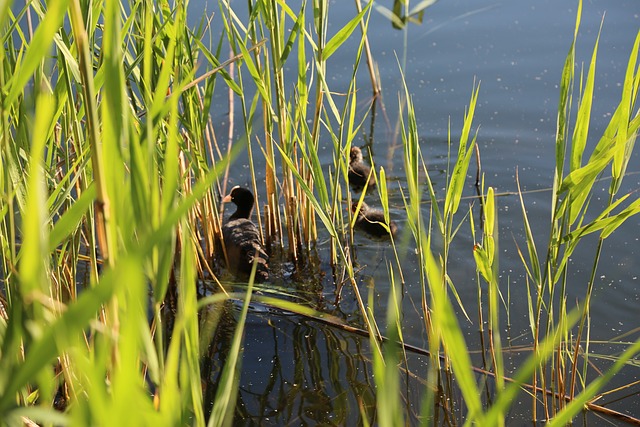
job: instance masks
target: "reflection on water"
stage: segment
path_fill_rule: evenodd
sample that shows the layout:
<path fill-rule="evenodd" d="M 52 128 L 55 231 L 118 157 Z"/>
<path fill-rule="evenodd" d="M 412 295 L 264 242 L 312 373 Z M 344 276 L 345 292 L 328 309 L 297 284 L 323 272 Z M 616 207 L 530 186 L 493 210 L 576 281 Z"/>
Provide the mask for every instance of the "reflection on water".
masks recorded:
<path fill-rule="evenodd" d="M 375 391 L 368 338 L 304 319 L 298 316 L 273 313 L 258 308 L 250 311 L 247 321 L 244 341 L 240 383 L 235 415 L 235 425 L 363 425 L 365 420 L 375 424 Z M 226 306 L 202 366 L 205 403 L 210 412 L 221 370 L 234 332 L 239 306 L 231 303 Z M 411 370 L 404 369 L 402 389 L 405 404 L 415 423 L 418 419 L 427 370 L 428 356 L 410 355 Z M 205 329 L 207 321 L 218 321 L 204 316 L 202 322 Z M 443 419 L 452 418 L 443 415 Z"/>
<path fill-rule="evenodd" d="M 374 404 L 374 387 L 368 359 L 368 343 L 359 338 L 314 325 L 296 316 L 287 316 L 252 311 L 248 316 L 244 344 L 241 379 L 236 407 L 236 420 L 247 425 L 281 425 L 322 424 L 329 425 L 344 424 L 347 418 L 362 425 L 361 410 L 372 420 Z M 205 386 L 205 403 L 211 405 L 220 374 L 235 326 L 235 317 L 238 313 L 237 306 L 229 305 L 209 348 L 209 353 L 204 362 L 203 373 L 209 380 Z"/>

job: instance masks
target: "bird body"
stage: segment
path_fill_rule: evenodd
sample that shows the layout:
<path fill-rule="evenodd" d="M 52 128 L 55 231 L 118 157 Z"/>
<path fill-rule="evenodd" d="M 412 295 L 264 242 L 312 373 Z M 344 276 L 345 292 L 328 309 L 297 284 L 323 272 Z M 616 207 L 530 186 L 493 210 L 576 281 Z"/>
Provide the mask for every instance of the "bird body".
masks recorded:
<path fill-rule="evenodd" d="M 377 237 L 385 237 L 389 236 L 389 232 L 393 237 L 397 232 L 398 227 L 394 221 L 386 222 L 383 211 L 375 208 L 369 207 L 366 203 L 362 202 L 360 209 L 357 213 L 357 217 L 355 223 L 355 227 L 361 229 L 371 235 Z M 353 201 L 352 208 L 352 212 L 356 213 L 358 203 Z"/>
<path fill-rule="evenodd" d="M 371 168 L 364 162 L 362 152 L 360 148 L 356 146 L 352 146 L 350 152 L 350 157 L 348 175 L 350 184 L 359 191 L 361 189 L 368 183 L 368 188 L 372 188 L 376 186 L 375 177 L 371 172 Z"/>
<path fill-rule="evenodd" d="M 257 265 L 255 280 L 261 282 L 269 279 L 268 256 L 262 243 L 258 228 L 250 219 L 254 204 L 254 195 L 247 189 L 237 186 L 232 189 L 230 194 L 223 199 L 223 203 L 232 202 L 238 207 L 221 229 L 228 263 L 227 265 L 230 271 L 237 275 L 250 275 L 254 261 Z"/>

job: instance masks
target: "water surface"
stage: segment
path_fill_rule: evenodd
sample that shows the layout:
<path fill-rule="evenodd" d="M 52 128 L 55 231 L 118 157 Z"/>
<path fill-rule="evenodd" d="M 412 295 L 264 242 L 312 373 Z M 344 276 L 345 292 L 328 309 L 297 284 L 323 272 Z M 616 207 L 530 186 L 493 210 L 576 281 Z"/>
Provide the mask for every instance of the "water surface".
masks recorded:
<path fill-rule="evenodd" d="M 505 341 L 512 345 L 529 345 L 532 341 L 529 327 L 525 273 L 515 247 L 525 245 L 522 218 L 515 179 L 517 170 L 538 247 L 545 247 L 548 236 L 558 94 L 558 81 L 573 36 L 577 1 L 519 0 L 504 2 L 442 0 L 426 10 L 422 25 L 409 25 L 406 30 L 394 30 L 387 19 L 375 11 L 371 17 L 369 38 L 372 52 L 380 71 L 382 93 L 369 148 L 377 165 L 387 169 L 393 218 L 403 227 L 405 220 L 400 189 L 405 188 L 396 123 L 398 118 L 398 95 L 402 90 L 399 62 L 413 97 L 423 149 L 436 190 L 443 195 L 448 150 L 447 139 L 449 122 L 454 142 L 458 136 L 474 82 L 481 83 L 475 118 L 486 184 L 505 194 L 499 198 L 500 287 L 510 303 L 509 317 L 503 312 Z M 359 420 L 359 404 L 368 409 L 374 392 L 368 360 L 368 342 L 357 337 L 293 317 L 283 318 L 255 314 L 248 325 L 240 397 L 248 420 L 270 424 L 323 423 L 339 425 Z M 640 25 L 640 4 L 635 0 L 597 0 L 585 2 L 576 57 L 587 66 L 604 15 L 600 43 L 588 155 L 607 124 L 617 104 L 630 50 Z M 639 273 L 640 219 L 632 218 L 606 242 L 598 270 L 592 306 L 591 339 L 606 341 L 632 331 L 629 340 L 638 338 Z M 477 285 L 471 233 L 467 224 L 461 228 L 452 252 L 450 274 L 465 307 L 471 315 L 471 323 L 460 317 L 471 352 L 480 348 L 476 310 Z M 388 243 L 357 236 L 356 257 L 362 269 L 358 276 L 364 295 L 370 283 L 375 283 L 375 310 L 383 320 L 389 293 L 387 264 L 394 259 Z M 403 288 L 405 341 L 426 349 L 424 326 L 420 313 L 420 290 L 415 257 L 411 256 L 411 246 L 401 251 L 406 284 Z M 346 286 L 336 304 L 336 279 L 329 265 L 326 233 L 317 246 L 317 263 L 326 274 L 315 284 L 321 287 L 314 300 L 322 309 L 350 320 L 359 320 L 354 294 Z M 586 239 L 574 254 L 568 292 L 571 306 L 583 301 L 595 251 L 595 239 Z M 328 68 L 333 91 L 347 91 L 357 41 L 356 37 L 334 54 Z M 329 31 L 335 33 L 355 12 L 354 3 L 340 0 L 331 3 Z M 640 167 L 637 154 L 630 164 L 621 194 L 640 188 Z M 416 414 L 420 412 L 420 379 L 406 379 L 408 404 Z M 226 134 L 226 99 L 221 95 L 212 114 L 221 134 Z M 469 197 L 460 210 L 478 216 L 479 208 L 472 198 L 475 192 L 471 175 L 464 193 Z M 358 80 L 364 109 L 371 86 L 364 66 Z M 246 164 L 241 158 L 230 179 L 239 184 L 248 183 Z M 530 400 L 513 406 L 513 426 L 526 419 Z M 640 413 L 638 396 L 612 407 L 633 414 Z M 595 205 L 606 202 L 608 184 L 605 180 L 591 203 Z M 321 156 L 327 168 L 332 165 L 331 143 L 326 139 Z M 412 362 L 422 378 L 426 377 L 426 359 Z M 625 372 L 624 382 L 640 377 L 636 369 Z M 596 351 L 617 353 L 604 343 Z M 522 357 L 514 352 L 513 358 L 518 364 Z M 299 410 L 299 419 L 290 413 Z M 357 143 L 364 146 L 364 136 Z M 425 204 L 426 218 L 430 208 Z"/>

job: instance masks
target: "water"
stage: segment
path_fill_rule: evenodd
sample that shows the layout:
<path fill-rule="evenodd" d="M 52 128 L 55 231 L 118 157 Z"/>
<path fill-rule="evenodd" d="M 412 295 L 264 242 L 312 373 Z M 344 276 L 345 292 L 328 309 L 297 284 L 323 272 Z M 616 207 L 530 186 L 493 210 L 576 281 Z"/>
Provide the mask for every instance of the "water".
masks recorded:
<path fill-rule="evenodd" d="M 375 163 L 388 171 L 393 220 L 405 225 L 400 188 L 404 188 L 402 165 L 392 151 L 399 149 L 399 138 L 394 129 L 398 114 L 398 93 L 403 91 L 397 62 L 401 63 L 413 96 L 423 148 L 436 189 L 441 195 L 447 167 L 447 136 L 449 121 L 454 141 L 458 137 L 474 81 L 481 83 L 475 118 L 486 183 L 501 193 L 517 192 L 515 178 L 518 173 L 528 213 L 539 248 L 546 247 L 554 162 L 554 142 L 560 74 L 573 36 L 577 1 L 517 0 L 505 2 L 479 1 L 441 1 L 426 10 L 423 24 L 409 26 L 406 32 L 393 29 L 389 21 L 376 11 L 372 14 L 369 36 L 373 56 L 379 67 L 383 92 L 375 122 L 371 148 Z M 373 390 L 367 340 L 303 319 L 253 314 L 248 325 L 240 397 L 246 420 L 269 424 L 327 423 L 340 425 L 359 421 L 360 408 L 370 414 Z M 603 15 L 590 137 L 586 157 L 605 128 L 619 98 L 627 60 L 640 24 L 640 4 L 635 0 L 602 0 L 585 2 L 576 56 L 587 68 Z M 640 219 L 633 217 L 606 242 L 598 270 L 592 305 L 591 339 L 604 342 L 593 346 L 596 352 L 615 353 L 605 342 L 631 331 L 627 339 L 637 339 L 639 325 L 637 312 L 640 296 L 638 252 L 640 248 Z M 514 346 L 531 344 L 526 301 L 526 276 L 516 249 L 525 245 L 519 198 L 513 194 L 499 197 L 501 290 L 510 296 L 509 326 L 502 331 Z M 464 224 L 452 250 L 451 278 L 472 321 L 467 323 L 458 309 L 470 350 L 479 349 L 476 303 L 477 285 L 470 226 Z M 375 310 L 383 320 L 388 298 L 387 262 L 394 262 L 389 244 L 358 236 L 356 256 L 362 269 L 358 276 L 364 295 L 371 280 L 375 283 Z M 324 310 L 357 322 L 358 309 L 353 292 L 346 286 L 336 304 L 335 279 L 328 263 L 328 244 L 321 238 L 314 261 L 326 274 L 316 282 L 316 293 L 312 300 Z M 403 260 L 406 285 L 403 290 L 405 340 L 409 343 L 426 349 L 415 260 L 408 255 Z M 569 280 L 568 303 L 573 306 L 584 298 L 597 240 L 587 238 L 572 257 L 572 274 Z M 347 91 L 357 39 L 336 51 L 328 66 L 333 91 Z M 353 2 L 335 1 L 331 4 L 330 33 L 334 33 L 355 13 Z M 640 186 L 640 168 L 637 155 L 631 162 L 622 192 L 636 191 Z M 414 413 L 420 413 L 418 378 L 406 380 L 408 403 Z M 513 407 L 512 425 L 528 419 L 529 399 Z M 640 412 L 639 398 L 625 399 L 614 408 L 636 415 Z M 358 80 L 363 101 L 370 86 L 364 66 Z M 247 183 L 246 168 L 234 168 L 231 179 L 240 184 Z M 424 378 L 427 362 L 414 355 L 411 366 Z M 214 121 L 226 132 L 224 111 L 213 111 Z M 603 203 L 607 198 L 606 181 L 591 203 Z M 637 370 L 628 369 L 621 384 L 639 377 Z M 328 149 L 320 154 L 327 167 L 333 163 Z M 471 176 L 464 193 L 475 195 Z M 471 198 L 461 206 L 464 215 L 472 202 Z M 479 213 L 477 203 L 471 210 L 477 221 Z M 599 369 L 607 366 L 599 360 L 594 360 Z M 638 394 L 638 388 L 626 391 Z"/>

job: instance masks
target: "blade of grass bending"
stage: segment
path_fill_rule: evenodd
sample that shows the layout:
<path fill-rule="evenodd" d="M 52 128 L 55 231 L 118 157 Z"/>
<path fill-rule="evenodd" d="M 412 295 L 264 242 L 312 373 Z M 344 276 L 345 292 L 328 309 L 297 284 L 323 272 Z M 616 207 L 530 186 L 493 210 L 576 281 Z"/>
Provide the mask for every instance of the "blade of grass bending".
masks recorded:
<path fill-rule="evenodd" d="M 445 216 L 452 215 L 457 212 L 462 194 L 464 184 L 466 179 L 469 162 L 474 150 L 475 136 L 469 145 L 468 138 L 474 115 L 477 99 L 479 92 L 479 84 L 473 88 L 469 108 L 465 115 L 462 132 L 459 144 L 458 155 L 447 191 L 444 206 Z"/>
<path fill-rule="evenodd" d="M 27 203 L 22 213 L 23 219 L 22 227 L 24 236 L 20 253 L 26 255 L 20 257 L 20 290 L 22 298 L 29 299 L 33 298 L 32 292 L 40 292 L 49 293 L 43 287 L 47 281 L 45 277 L 45 264 L 47 259 L 48 227 L 45 223 L 46 213 L 45 199 L 44 176 L 42 161 L 48 133 L 55 109 L 54 100 L 49 94 L 42 93 L 37 98 L 35 124 L 31 149 L 29 156 L 29 174 L 27 180 Z M 41 320 L 37 318 L 28 320 Z"/>
<path fill-rule="evenodd" d="M 291 160 L 286 154 L 279 144 L 275 143 L 276 146 L 280 152 L 283 160 L 290 169 L 297 181 L 300 187 L 304 192 L 315 209 L 317 214 L 321 219 L 330 235 L 335 238 L 338 238 L 337 232 L 332 221 L 327 215 L 324 209 L 320 204 L 315 196 L 304 180 Z"/>
<path fill-rule="evenodd" d="M 245 297 L 243 306 L 239 317 L 231 344 L 224 367 L 223 367 L 215 398 L 213 407 L 208 424 L 209 427 L 219 427 L 231 425 L 236 397 L 238 384 L 240 377 L 240 361 L 241 347 L 247 314 L 251 299 L 253 286 L 258 262 L 254 262 L 252 268 Z"/>
<path fill-rule="evenodd" d="M 289 30 L 289 37 L 288 37 L 278 62 L 284 65 L 290 53 L 293 48 L 295 41 L 300 34 L 301 27 L 303 29 L 305 17 L 306 1 L 301 5 L 301 10 L 297 17 L 294 15 L 292 16 L 293 13 L 289 7 L 281 0 L 277 0 L 283 9 L 288 13 L 290 17 L 295 20 L 294 24 L 291 30 Z"/>
<path fill-rule="evenodd" d="M 287 5 L 286 0 L 276 0 L 277 3 L 288 16 L 294 21 L 298 19 L 300 15 L 296 16 L 296 15 L 291 8 Z M 306 6 L 306 0 L 305 0 L 301 6 L 301 11 L 302 9 L 303 11 Z"/>
<path fill-rule="evenodd" d="M 116 271 L 108 270 L 102 275 L 100 283 L 94 287 L 83 291 L 75 303 L 69 305 L 64 313 L 44 330 L 42 335 L 33 343 L 23 363 L 13 368 L 7 383 L 0 397 L 0 416 L 15 404 L 15 393 L 30 381 L 62 351 L 66 348 L 65 340 L 82 332 L 95 317 L 99 311 L 113 296 L 117 283 L 127 283 L 127 276 L 122 274 L 124 267 Z M 139 261 L 129 258 L 123 258 L 123 263 L 135 263 Z"/>
<path fill-rule="evenodd" d="M 180 376 L 180 383 L 185 395 L 182 400 L 190 403 L 186 406 L 193 412 L 196 425 L 204 426 L 206 422 L 203 407 L 203 402 L 200 365 L 201 350 L 199 346 L 200 341 L 197 292 L 197 277 L 195 269 L 195 256 L 193 246 L 194 242 L 187 242 L 181 253 L 181 278 L 179 289 L 180 304 L 184 318 L 183 329 L 182 351 L 183 355 L 181 359 L 183 366 L 181 370 L 186 374 Z M 184 217 L 180 227 L 185 230 L 189 227 Z M 188 382 L 188 387 L 183 383 Z"/>
<path fill-rule="evenodd" d="M 567 315 L 562 322 L 539 344 L 537 352 L 530 355 L 524 363 L 517 370 L 512 382 L 505 387 L 497 396 L 490 408 L 482 416 L 477 419 L 477 425 L 488 426 L 498 425 L 504 422 L 504 414 L 506 414 L 516 398 L 517 394 L 521 392 L 521 386 L 530 378 L 543 362 L 553 355 L 557 345 L 561 340 L 565 331 L 567 331 L 575 325 L 579 317 L 579 312 L 575 310 Z"/>
<path fill-rule="evenodd" d="M 595 80 L 595 71 L 597 54 L 601 29 L 600 29 L 595 43 L 584 89 L 581 94 L 581 100 L 578 109 L 574 131 L 572 139 L 572 144 L 570 158 L 570 172 L 580 168 L 582 164 L 582 158 L 587 140 L 591 115 L 591 110 Z M 573 224 L 579 215 L 589 194 L 589 190 L 576 195 L 570 194 L 571 202 L 569 208 L 569 223 Z"/>
<path fill-rule="evenodd" d="M 356 208 L 353 212 L 353 216 L 351 220 L 350 227 L 353 228 L 355 227 L 355 224 L 358 218 L 358 214 L 361 210 L 364 200 L 366 193 L 366 191 L 362 191 L 361 194 L 356 203 L 357 203 Z"/>
<path fill-rule="evenodd" d="M 566 58 L 560 81 L 560 94 L 558 104 L 558 108 L 556 130 L 555 155 L 556 163 L 554 183 L 554 188 L 559 187 L 564 175 L 565 160 L 567 145 L 567 129 L 570 116 L 569 110 L 571 105 L 570 89 L 574 78 L 575 46 L 576 40 L 574 38 Z M 555 211 L 555 198 L 552 207 L 552 212 Z"/>
<path fill-rule="evenodd" d="M 54 225 L 49 236 L 49 252 L 53 251 L 58 245 L 78 227 L 82 220 L 82 219 L 94 201 L 96 193 L 94 184 L 90 184 L 82 193 L 81 195 L 59 219 Z"/>
<path fill-rule="evenodd" d="M 471 320 L 464 306 L 461 298 L 458 291 L 453 282 L 447 273 L 444 278 L 449 290 L 450 290 L 462 313 L 467 320 L 471 323 Z"/>
<path fill-rule="evenodd" d="M 398 426 L 405 425 L 402 408 L 402 393 L 400 389 L 399 373 L 398 365 L 400 361 L 400 354 L 402 341 L 399 321 L 400 317 L 399 296 L 399 289 L 395 284 L 391 273 L 391 288 L 388 298 L 386 321 L 388 338 L 382 343 L 383 354 L 373 351 L 373 365 L 376 390 L 377 423 L 382 426 Z M 370 341 L 373 349 L 378 337 L 370 335 Z"/>
<path fill-rule="evenodd" d="M 148 328 L 147 311 L 148 302 L 146 281 L 143 260 L 147 254 L 127 254 L 127 260 L 122 257 L 116 266 L 118 279 L 115 283 L 117 305 L 124 320 L 117 327 L 111 327 L 107 334 L 117 333 L 117 338 L 107 338 L 118 342 L 112 348 L 114 363 L 110 366 L 109 373 L 110 383 L 109 398 L 105 405 L 110 415 L 108 421 L 114 425 L 141 425 L 150 420 L 148 414 L 155 412 L 152 401 L 144 384 L 144 376 L 140 369 L 140 360 L 144 345 L 141 339 L 140 328 Z"/>
<path fill-rule="evenodd" d="M 570 94 L 574 80 L 575 54 L 575 47 L 581 20 L 582 8 L 582 0 L 579 0 L 576 16 L 573 39 L 565 60 L 560 83 L 560 94 L 558 104 L 557 125 L 555 151 L 556 167 L 554 183 L 554 190 L 559 187 L 564 175 L 564 171 L 566 152 L 567 148 L 568 128 L 572 98 Z M 552 212 L 556 212 L 557 197 L 552 197 Z"/>
<path fill-rule="evenodd" d="M 301 150 L 301 153 L 306 164 L 310 165 L 313 179 L 313 181 L 316 185 L 315 187 L 317 191 L 320 202 L 326 206 L 329 205 L 329 194 L 327 188 L 327 184 L 324 175 L 323 166 L 317 150 L 310 147 L 308 150 Z M 300 124 L 305 134 L 302 139 L 306 138 L 307 140 L 311 140 L 312 136 L 306 122 L 301 120 Z"/>
<path fill-rule="evenodd" d="M 440 338 L 448 351 L 448 355 L 462 394 L 469 411 L 469 421 L 477 418 L 482 412 L 480 397 L 472 372 L 472 364 L 464 338 L 451 303 L 444 291 L 444 285 L 440 268 L 429 247 L 422 247 L 425 255 L 425 267 L 433 302 L 433 314 L 431 318 L 439 332 Z"/>
<path fill-rule="evenodd" d="M 640 45 L 640 30 L 637 35 L 630 55 L 623 85 L 623 89 L 621 99 L 619 106 L 620 110 L 620 125 L 618 126 L 616 138 L 616 145 L 624 145 L 626 149 L 616 153 L 612 167 L 612 180 L 610 193 L 615 195 L 620 187 L 635 141 L 636 135 L 628 135 L 628 125 L 631 114 L 631 108 L 635 103 L 640 83 L 640 79 L 635 78 L 636 74 L 635 72 L 637 64 L 638 52 Z"/>
<path fill-rule="evenodd" d="M 7 308 L 9 315 L 2 342 L 2 356 L 0 362 L 0 419 L 4 419 L 3 412 L 16 403 L 16 393 L 27 381 L 42 378 L 43 383 L 51 384 L 51 379 L 34 375 L 42 373 L 41 369 L 35 369 L 34 374 L 18 381 L 15 380 L 16 373 L 24 364 L 16 363 L 24 357 L 33 359 L 39 353 L 32 353 L 32 348 L 37 345 L 38 335 L 46 332 L 45 312 L 40 301 L 49 295 L 47 274 L 48 260 L 47 244 L 49 227 L 45 222 L 46 215 L 44 177 L 42 160 L 47 139 L 47 130 L 50 126 L 55 107 L 54 100 L 49 93 L 42 92 L 36 98 L 35 126 L 29 156 L 29 168 L 25 186 L 26 194 L 26 204 L 21 212 L 23 239 L 18 256 L 20 259 L 18 267 L 20 281 L 15 285 L 11 282 L 9 290 L 16 285 L 15 294 L 11 299 L 12 304 Z M 29 324 L 29 330 L 25 330 L 25 324 Z M 46 394 L 42 399 L 50 399 Z M 42 364 L 37 367 L 41 368 L 47 361 Z"/>
<path fill-rule="evenodd" d="M 612 379 L 614 375 L 620 371 L 625 365 L 628 362 L 640 353 L 640 339 L 627 348 L 619 357 L 612 366 L 603 374 L 593 379 L 577 397 L 572 401 L 548 423 L 548 427 L 564 426 L 570 424 L 572 419 L 581 411 L 584 410 L 584 406 L 593 399 L 601 388 Z"/>
<path fill-rule="evenodd" d="M 341 116 L 339 110 L 336 105 L 329 87 L 326 80 L 325 72 L 321 65 L 316 60 L 316 66 L 317 74 L 319 82 L 319 87 L 321 88 L 323 99 L 326 99 L 329 105 L 329 110 L 333 115 L 333 117 L 341 127 L 342 123 Z M 327 111 L 327 107 L 323 105 L 323 111 Z"/>
<path fill-rule="evenodd" d="M 256 65 L 251 57 L 247 48 L 241 40 L 241 38 L 238 33 L 236 39 L 236 44 L 240 49 L 243 56 L 244 62 L 258 90 L 262 97 L 265 102 L 264 106 L 269 108 L 269 114 L 275 115 L 275 113 L 269 101 L 271 98 L 266 88 L 263 80 L 260 73 L 257 68 Z M 237 34 L 237 29 L 233 28 Z"/>
<path fill-rule="evenodd" d="M 615 144 L 616 137 L 620 127 L 625 126 L 624 132 L 634 138 L 640 122 L 640 115 L 630 122 L 626 121 L 621 122 L 620 118 L 624 107 L 621 102 L 617 107 L 610 120 L 603 134 L 595 148 L 587 164 L 583 167 L 573 171 L 562 181 L 562 185 L 559 188 L 559 192 L 565 192 L 571 190 L 575 194 L 579 192 L 588 192 L 597 176 L 606 166 L 611 159 L 625 153 L 628 147 L 624 144 Z M 575 185 L 579 185 L 579 189 L 571 189 Z"/>
<path fill-rule="evenodd" d="M 70 0 L 54 0 L 47 3 L 48 8 L 44 18 L 38 27 L 31 41 L 21 62 L 15 71 L 11 80 L 6 83 L 10 86 L 7 96 L 4 98 L 3 109 L 8 110 L 23 92 L 25 85 L 33 78 L 33 74 L 40 65 L 42 60 L 49 51 L 55 35 L 61 25 Z"/>
<path fill-rule="evenodd" d="M 362 19 L 372 6 L 373 1 L 370 1 L 360 13 L 359 13 L 335 34 L 326 44 L 322 52 L 323 60 L 327 60 L 350 36 L 359 25 Z"/>
<path fill-rule="evenodd" d="M 575 242 L 579 241 L 581 237 L 597 231 L 602 230 L 601 237 L 603 239 L 607 238 L 612 233 L 630 217 L 640 213 L 640 199 L 636 199 L 633 203 L 620 212 L 612 216 L 606 216 L 610 211 L 612 209 L 608 209 L 595 220 L 587 225 L 573 231 L 564 238 L 563 241 Z M 612 208 L 618 205 L 621 201 L 626 199 L 626 196 L 611 206 Z"/>
<path fill-rule="evenodd" d="M 395 13 L 389 9 L 375 2 L 373 6 L 378 13 L 389 20 L 396 29 L 402 29 L 405 25 L 402 19 Z M 399 2 L 394 2 L 394 5 L 398 3 Z"/>
<path fill-rule="evenodd" d="M 39 406 L 34 407 L 20 407 L 9 412 L 3 422 L 5 422 L 9 425 L 23 425 L 25 426 L 34 424 L 28 424 L 24 421 L 29 420 L 33 422 L 40 423 L 39 425 L 46 425 L 66 426 L 72 423 L 67 415 L 53 408 L 46 408 Z"/>
<path fill-rule="evenodd" d="M 182 87 L 183 91 L 191 87 L 196 85 L 214 75 L 220 73 L 227 84 L 237 95 L 242 96 L 243 92 L 239 85 L 237 84 L 225 69 L 231 64 L 240 61 L 245 56 L 241 54 L 236 55 L 222 63 L 220 63 L 216 57 L 198 38 L 193 38 L 194 42 L 197 44 L 200 53 L 204 55 L 215 68 L 198 77 L 189 83 Z M 247 49 L 249 53 L 259 48 L 268 41 L 264 39 L 256 43 L 251 48 Z"/>
<path fill-rule="evenodd" d="M 424 10 L 431 6 L 437 2 L 437 0 L 421 0 L 418 4 L 412 7 L 408 14 L 410 16 L 416 15 L 420 13 L 426 11 Z"/>

